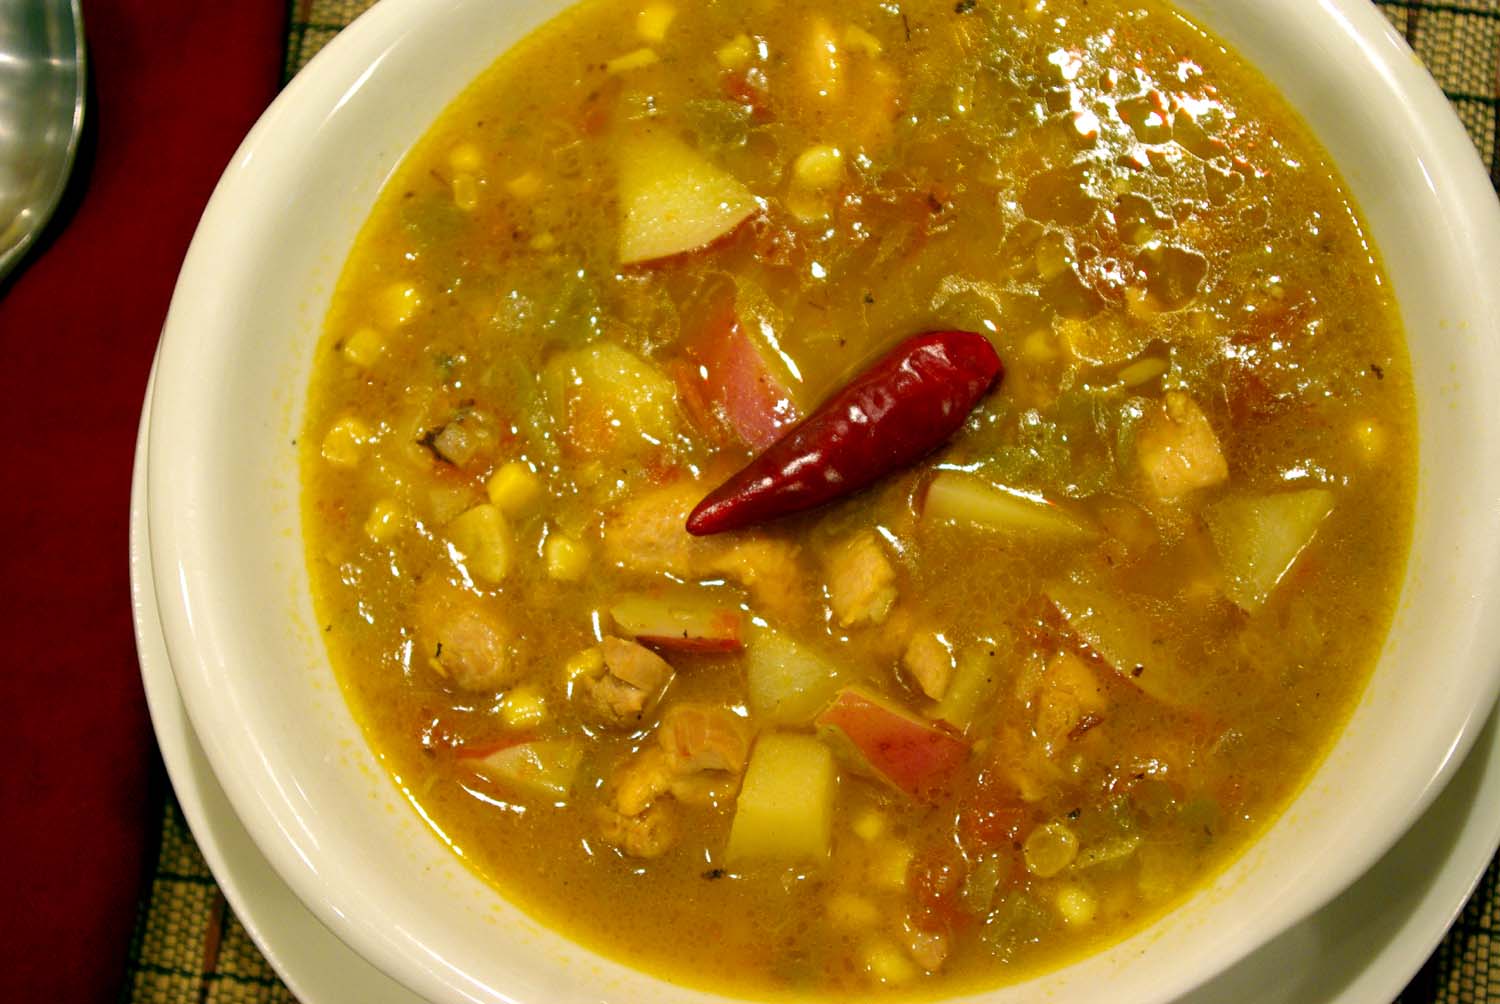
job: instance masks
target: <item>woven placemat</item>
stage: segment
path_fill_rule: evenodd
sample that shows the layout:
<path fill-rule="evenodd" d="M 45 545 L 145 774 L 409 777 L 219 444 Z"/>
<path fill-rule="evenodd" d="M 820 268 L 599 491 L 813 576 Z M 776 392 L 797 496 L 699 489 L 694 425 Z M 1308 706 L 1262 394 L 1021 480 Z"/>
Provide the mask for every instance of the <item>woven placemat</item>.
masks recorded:
<path fill-rule="evenodd" d="M 162 816 L 160 843 L 148 892 L 142 902 L 130 954 L 124 997 L 133 1004 L 296 1004 L 295 999 L 268 965 L 226 903 L 192 837 L 174 797 L 168 791 Z M 1468 129 L 1496 187 L 1500 191 L 1500 0 L 1385 0 L 1378 5 L 1426 63 Z M 1500 1004 L 1500 859 L 1496 860 L 1449 935 L 1395 1004 Z M 295 75 L 330 39 L 374 2 L 370 0 L 292 0 L 284 68 L 285 80 Z"/>

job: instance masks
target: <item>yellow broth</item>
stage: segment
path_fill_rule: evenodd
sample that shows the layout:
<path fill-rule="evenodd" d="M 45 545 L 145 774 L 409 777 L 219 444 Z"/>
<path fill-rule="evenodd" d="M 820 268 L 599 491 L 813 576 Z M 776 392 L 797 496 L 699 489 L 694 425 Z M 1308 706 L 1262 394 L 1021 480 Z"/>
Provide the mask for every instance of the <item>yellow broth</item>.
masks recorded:
<path fill-rule="evenodd" d="M 1229 863 L 1293 796 L 1344 723 L 1377 657 L 1405 565 L 1415 472 L 1414 398 L 1395 307 L 1356 210 L 1323 152 L 1264 79 L 1165 4 L 1045 0 L 714 2 L 589 0 L 508 52 L 445 111 L 391 179 L 349 256 L 318 351 L 302 448 L 308 565 L 331 659 L 369 740 L 406 794 L 470 865 L 540 920 L 611 956 L 680 982 L 753 994 L 937 993 L 1014 981 L 1136 931 Z M 684 513 L 793 414 L 804 414 L 903 337 L 932 328 L 986 332 L 1007 366 L 1003 381 L 955 438 L 925 462 L 830 507 L 717 539 L 689 540 Z M 778 735 L 805 778 L 833 752 L 837 779 L 787 825 L 756 823 L 742 761 L 658 776 L 674 707 L 702 713 L 768 763 Z M 634 718 L 610 719 L 600 697 L 633 659 L 625 597 L 653 616 L 705 605 L 741 618 L 723 652 L 649 643 L 674 672 Z M 910 735 L 963 756 L 938 789 L 914 797 L 824 710 L 854 684 L 894 705 Z M 638 260 L 628 214 L 678 211 L 676 176 L 725 186 L 709 217 L 748 194 L 743 219 L 697 221 L 702 245 Z M 801 710 L 763 710 L 793 669 L 802 673 Z M 646 777 L 645 807 L 625 791 Z"/>

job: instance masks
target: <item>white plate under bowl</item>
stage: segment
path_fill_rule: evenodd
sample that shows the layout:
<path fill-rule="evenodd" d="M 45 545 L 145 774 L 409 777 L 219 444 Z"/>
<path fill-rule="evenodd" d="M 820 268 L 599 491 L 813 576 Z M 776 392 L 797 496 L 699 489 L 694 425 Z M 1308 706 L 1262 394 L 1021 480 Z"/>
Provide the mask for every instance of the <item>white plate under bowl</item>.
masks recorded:
<path fill-rule="evenodd" d="M 1388 1004 L 1428 957 L 1468 899 L 1500 843 L 1500 711 L 1495 712 L 1463 766 L 1415 826 L 1373 868 L 1338 899 L 1177 1004 Z M 132 492 L 130 555 L 135 628 L 144 684 L 158 742 L 181 807 L 198 844 L 237 917 L 302 1004 L 422 1004 L 420 999 L 358 956 L 312 916 L 255 847 L 214 776 L 188 720 L 173 677 L 157 614 L 145 513 L 145 434 L 149 416 L 149 405 L 142 419 Z"/>
<path fill-rule="evenodd" d="M 448 1004 L 723 1001 L 724 997 L 670 985 L 596 955 L 542 927 L 463 868 L 401 800 L 360 734 L 333 678 L 312 610 L 301 544 L 295 439 L 320 324 L 342 261 L 388 173 L 449 100 L 504 47 L 563 6 L 562 0 L 384 0 L 337 38 L 292 83 L 257 125 L 221 180 L 185 260 L 163 337 L 149 436 L 147 516 L 160 617 L 178 687 L 213 771 L 256 845 L 311 911 L 363 956 L 425 997 Z M 1047 998 L 1053 1004 L 1095 1001 L 1104 986 L 1115 1004 L 1160 1004 L 1201 985 L 1335 897 L 1389 849 L 1449 780 L 1476 738 L 1500 687 L 1500 426 L 1493 419 L 1493 388 L 1500 385 L 1500 211 L 1468 138 L 1431 80 L 1368 0 L 1184 0 L 1184 6 L 1239 47 L 1300 110 L 1339 164 L 1383 254 L 1409 331 L 1420 410 L 1421 468 L 1412 560 L 1392 634 L 1359 709 L 1309 785 L 1267 834 L 1219 878 L 1158 924 L 1112 949 L 1026 984 L 964 999 L 1002 1004 Z"/>

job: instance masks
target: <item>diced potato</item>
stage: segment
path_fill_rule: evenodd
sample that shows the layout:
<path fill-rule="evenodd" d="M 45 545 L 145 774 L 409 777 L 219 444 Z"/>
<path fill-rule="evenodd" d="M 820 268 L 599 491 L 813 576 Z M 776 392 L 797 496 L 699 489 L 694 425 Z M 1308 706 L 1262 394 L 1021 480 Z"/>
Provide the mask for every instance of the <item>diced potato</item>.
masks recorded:
<path fill-rule="evenodd" d="M 641 642 L 660 649 L 699 652 L 729 652 L 743 649 L 744 615 L 740 609 L 708 594 L 681 591 L 663 594 L 627 594 L 610 607 L 611 617 L 620 630 Z"/>
<path fill-rule="evenodd" d="M 365 533 L 373 542 L 382 543 L 392 538 L 406 523 L 406 513 L 398 504 L 390 500 L 383 499 L 373 505 L 363 527 Z"/>
<path fill-rule="evenodd" d="M 617 74 L 643 68 L 657 63 L 660 57 L 654 50 L 647 47 L 641 47 L 609 60 L 605 63 L 606 73 Z"/>
<path fill-rule="evenodd" d="M 384 353 L 385 341 L 378 331 L 369 327 L 360 327 L 343 342 L 342 354 L 349 362 L 362 368 L 369 368 L 375 365 Z"/>
<path fill-rule="evenodd" d="M 511 729 L 533 728 L 544 723 L 548 717 L 546 698 L 539 687 L 527 684 L 516 687 L 506 694 L 500 706 L 501 720 Z"/>
<path fill-rule="evenodd" d="M 667 441 L 676 434 L 679 421 L 675 385 L 655 367 L 620 346 L 607 342 L 597 342 L 584 348 L 563 352 L 552 357 L 544 367 L 543 382 L 555 420 L 569 445 L 590 454 L 644 450 Z"/>
<path fill-rule="evenodd" d="M 1198 685 L 1168 650 L 1165 637 L 1158 636 L 1147 616 L 1127 597 L 1094 586 L 1062 581 L 1046 588 L 1047 597 L 1064 617 L 1072 631 L 1119 675 L 1153 698 L 1176 708 L 1193 704 L 1198 693 Z"/>
<path fill-rule="evenodd" d="M 774 733 L 762 735 L 754 746 L 737 801 L 726 852 L 726 860 L 736 862 L 766 858 L 791 861 L 825 860 L 829 853 L 837 775 L 832 754 L 816 737 L 798 734 Z"/>
<path fill-rule="evenodd" d="M 491 475 L 486 484 L 486 492 L 491 502 L 509 518 L 521 518 L 534 512 L 544 493 L 541 479 L 526 463 L 513 461 L 503 465 Z"/>
<path fill-rule="evenodd" d="M 751 38 L 744 34 L 739 34 L 716 50 L 716 58 L 720 66 L 728 70 L 736 70 L 743 69 L 751 63 L 755 55 L 754 44 Z"/>
<path fill-rule="evenodd" d="M 1143 419 L 1137 431 L 1136 442 L 1138 459 L 1149 486 L 1160 499 L 1177 499 L 1194 491 L 1223 483 L 1229 476 L 1228 467 L 1215 434 L 1205 415 L 1193 399 L 1184 393 L 1173 391 L 1166 394 L 1161 409 Z"/>
<path fill-rule="evenodd" d="M 964 651 L 951 684 L 932 713 L 934 718 L 947 722 L 962 731 L 968 732 L 986 706 L 992 703 L 998 687 L 1001 662 L 986 649 L 981 648 Z"/>
<path fill-rule="evenodd" d="M 619 160 L 619 201 L 621 209 L 619 256 L 624 264 L 640 263 L 699 249 L 726 235 L 757 210 L 757 203 L 748 189 L 734 177 L 673 136 L 647 132 L 621 142 Z"/>
<path fill-rule="evenodd" d="M 423 304 L 422 292 L 413 283 L 399 282 L 390 285 L 380 294 L 379 303 L 385 314 L 385 320 L 391 327 L 399 327 L 411 321 Z"/>
<path fill-rule="evenodd" d="M 570 796 L 584 752 L 582 742 L 570 739 L 553 739 L 514 744 L 477 760 L 472 764 L 475 771 L 495 782 L 512 785 L 526 792 L 563 801 Z"/>
<path fill-rule="evenodd" d="M 1060 822 L 1051 822 L 1035 828 L 1023 844 L 1023 855 L 1028 871 L 1040 878 L 1050 878 L 1057 875 L 1073 863 L 1078 853 L 1078 840 L 1072 829 Z"/>
<path fill-rule="evenodd" d="M 1098 531 L 1087 522 L 1041 496 L 992 484 L 976 476 L 958 471 L 942 470 L 932 479 L 925 496 L 922 511 L 923 518 L 1023 536 L 1045 535 L 1055 540 L 1085 541 L 1098 537 Z"/>
<path fill-rule="evenodd" d="M 1334 506 L 1333 492 L 1325 489 L 1309 489 L 1272 495 L 1229 498 L 1208 508 L 1205 518 L 1225 574 L 1227 595 L 1246 611 L 1254 611 L 1262 605 L 1311 541 Z"/>
<path fill-rule="evenodd" d="M 365 447 L 373 437 L 373 431 L 362 421 L 353 417 L 345 417 L 335 422 L 325 434 L 321 447 L 321 455 L 330 463 L 340 467 L 351 468 L 357 466 L 363 458 Z"/>
<path fill-rule="evenodd" d="M 936 726 L 900 706 L 859 687 L 842 688 L 832 703 L 815 718 L 820 733 L 853 770 L 881 779 L 909 797 L 933 801 L 947 791 L 950 781 L 969 758 L 969 744 L 941 727 Z"/>
<path fill-rule="evenodd" d="M 644 7 L 637 16 L 636 25 L 637 33 L 648 42 L 661 42 L 665 37 L 668 29 L 675 18 L 676 12 L 674 7 L 666 3 L 654 2 Z"/>
<path fill-rule="evenodd" d="M 824 144 L 808 147 L 793 161 L 793 177 L 796 184 L 813 191 L 823 191 L 837 187 L 844 177 L 843 155 L 837 147 Z"/>
<path fill-rule="evenodd" d="M 832 698 L 843 678 L 843 671 L 816 651 L 774 631 L 767 630 L 756 633 L 747 644 L 746 665 L 748 700 L 751 711 L 757 719 L 773 724 L 796 725 L 809 723 Z"/>
<path fill-rule="evenodd" d="M 549 533 L 543 546 L 543 555 L 549 577 L 557 581 L 572 582 L 580 581 L 589 567 L 591 556 L 589 548 L 584 544 L 560 532 Z"/>
<path fill-rule="evenodd" d="M 510 566 L 514 544 L 510 529 L 498 508 L 491 504 L 482 504 L 472 508 L 449 523 L 445 529 L 445 536 L 461 557 L 464 567 L 475 580 L 487 585 L 497 584 L 505 578 Z"/>

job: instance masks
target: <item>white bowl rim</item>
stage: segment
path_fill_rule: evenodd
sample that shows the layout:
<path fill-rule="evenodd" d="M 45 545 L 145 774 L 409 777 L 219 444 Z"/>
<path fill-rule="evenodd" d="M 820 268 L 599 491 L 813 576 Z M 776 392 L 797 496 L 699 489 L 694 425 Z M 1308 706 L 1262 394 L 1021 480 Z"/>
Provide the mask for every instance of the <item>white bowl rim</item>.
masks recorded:
<path fill-rule="evenodd" d="M 288 807 L 276 799 L 271 771 L 254 741 L 217 715 L 196 618 L 204 613 L 199 540 L 193 538 L 194 522 L 181 519 L 180 459 L 171 451 L 170 431 L 191 420 L 212 388 L 194 387 L 194 341 L 209 319 L 182 294 L 211 276 L 213 259 L 233 248 L 235 202 L 255 185 L 256 164 L 297 135 L 288 129 L 295 110 L 307 106 L 334 111 L 340 101 L 432 5 L 432 0 L 383 0 L 340 34 L 286 88 L 248 135 L 218 183 L 185 260 L 160 344 L 161 380 L 152 408 L 148 499 L 153 566 L 175 574 L 157 576 L 156 587 L 171 660 L 192 721 L 218 778 L 260 850 L 318 918 L 359 953 L 426 998 L 472 1001 L 472 991 L 437 974 L 426 959 L 388 954 L 393 942 L 344 898 L 315 879 L 317 870 L 284 835 L 301 822 L 283 815 Z M 1396 32 L 1368 0 L 1317 0 L 1317 8 L 1380 74 L 1397 116 L 1418 149 L 1453 235 L 1468 242 L 1478 262 L 1500 262 L 1500 207 L 1465 133 L 1445 98 Z M 1293 923 L 1324 904 L 1377 860 L 1433 800 L 1470 749 L 1500 691 L 1500 672 L 1481 679 L 1469 712 L 1452 722 L 1452 743 L 1413 798 L 1409 817 L 1390 820 L 1316 891 L 1299 902 Z M 1488 651 L 1500 651 L 1500 555 L 1491 555 L 1490 591 L 1475 599 L 1485 613 L 1479 620 Z M 1490 318 L 1490 334 L 1500 333 L 1500 283 L 1476 288 L 1477 315 Z M 1221 970 L 1276 933 L 1266 930 L 1264 938 L 1235 945 L 1223 958 Z M 1187 988 L 1192 976 L 1163 982 L 1163 1001 Z M 1490 504 L 1500 518 L 1500 498 Z"/>

